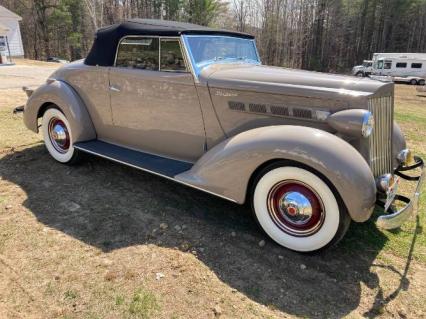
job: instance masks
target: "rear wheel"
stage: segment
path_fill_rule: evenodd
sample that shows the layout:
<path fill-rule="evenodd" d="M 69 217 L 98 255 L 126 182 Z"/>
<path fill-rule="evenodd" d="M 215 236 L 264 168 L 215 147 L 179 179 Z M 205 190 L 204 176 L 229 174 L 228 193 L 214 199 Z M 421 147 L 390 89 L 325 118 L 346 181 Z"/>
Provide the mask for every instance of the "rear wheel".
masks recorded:
<path fill-rule="evenodd" d="M 80 153 L 72 146 L 72 134 L 69 123 L 64 114 L 56 108 L 49 108 L 44 112 L 42 119 L 42 128 L 45 145 L 51 156 L 59 162 L 69 164 L 75 164 L 80 158 Z"/>
<path fill-rule="evenodd" d="M 417 85 L 417 80 L 413 79 L 411 81 L 410 79 L 410 84 L 413 85 Z"/>
<path fill-rule="evenodd" d="M 290 166 L 283 166 L 272 164 L 264 169 L 259 175 L 255 182 L 252 191 L 252 205 L 255 217 L 266 234 L 279 244 L 289 249 L 301 252 L 310 252 L 322 249 L 338 242 L 346 232 L 350 223 L 350 218 L 343 205 L 339 204 L 338 198 L 333 194 L 333 190 L 319 177 L 310 171 L 303 168 Z"/>
<path fill-rule="evenodd" d="M 360 71 L 361 72 L 356 73 L 356 76 L 359 77 L 364 77 L 364 73 Z"/>
<path fill-rule="evenodd" d="M 424 86 L 425 85 L 425 81 L 426 80 L 422 79 L 418 81 L 418 85 Z"/>

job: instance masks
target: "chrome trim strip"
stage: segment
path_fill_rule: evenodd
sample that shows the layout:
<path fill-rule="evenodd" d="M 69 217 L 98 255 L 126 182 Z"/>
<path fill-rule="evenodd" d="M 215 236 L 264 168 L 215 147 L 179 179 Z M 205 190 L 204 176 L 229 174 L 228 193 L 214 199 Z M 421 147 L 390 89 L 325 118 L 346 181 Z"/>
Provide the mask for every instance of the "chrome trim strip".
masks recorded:
<path fill-rule="evenodd" d="M 233 199 L 227 197 L 210 191 L 193 185 L 179 180 L 159 173 L 134 165 L 127 163 L 99 153 L 84 149 L 84 148 L 78 146 L 74 146 L 74 148 L 82 151 L 88 153 L 119 163 L 133 168 L 150 173 L 154 175 L 162 177 L 192 188 L 202 191 L 221 198 L 232 202 L 237 203 L 237 201 Z"/>

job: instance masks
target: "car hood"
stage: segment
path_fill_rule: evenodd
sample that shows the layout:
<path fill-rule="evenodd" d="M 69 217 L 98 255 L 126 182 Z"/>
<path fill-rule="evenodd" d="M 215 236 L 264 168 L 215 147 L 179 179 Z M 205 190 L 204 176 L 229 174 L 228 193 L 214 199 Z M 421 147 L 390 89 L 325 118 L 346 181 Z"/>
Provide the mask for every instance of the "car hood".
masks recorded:
<path fill-rule="evenodd" d="M 362 78 L 308 71 L 249 64 L 224 63 L 222 64 L 214 64 L 202 70 L 199 78 L 201 82 L 205 82 L 209 87 L 214 88 L 237 90 L 243 90 L 302 96 L 307 96 L 327 98 L 343 98 L 369 97 L 376 95 L 384 95 L 393 93 L 393 84 L 385 83 L 367 78 Z"/>

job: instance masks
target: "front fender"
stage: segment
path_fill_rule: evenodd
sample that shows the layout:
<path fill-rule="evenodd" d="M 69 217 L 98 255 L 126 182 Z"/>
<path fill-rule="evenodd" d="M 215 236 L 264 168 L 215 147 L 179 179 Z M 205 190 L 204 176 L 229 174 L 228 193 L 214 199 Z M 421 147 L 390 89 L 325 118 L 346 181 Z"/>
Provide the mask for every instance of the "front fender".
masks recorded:
<path fill-rule="evenodd" d="M 29 98 L 25 106 L 24 113 L 24 122 L 27 128 L 37 133 L 38 131 L 38 122 L 39 112 L 42 107 L 48 104 L 55 104 L 64 114 L 69 122 L 73 138 L 73 143 L 90 140 L 96 138 L 96 132 L 89 114 L 83 102 L 79 96 L 69 84 L 57 80 L 43 85 L 36 89 Z"/>
<path fill-rule="evenodd" d="M 230 138 L 217 145 L 200 158 L 190 170 L 174 177 L 183 182 L 233 200 L 241 204 L 245 202 L 248 184 L 251 176 L 259 166 L 271 160 L 282 159 L 295 161 L 311 167 L 325 176 L 335 186 L 354 221 L 361 222 L 366 220 L 371 216 L 376 200 L 376 189 L 375 180 L 368 164 L 355 148 L 343 140 L 327 132 L 312 128 L 297 126 L 269 126 L 246 131 Z"/>

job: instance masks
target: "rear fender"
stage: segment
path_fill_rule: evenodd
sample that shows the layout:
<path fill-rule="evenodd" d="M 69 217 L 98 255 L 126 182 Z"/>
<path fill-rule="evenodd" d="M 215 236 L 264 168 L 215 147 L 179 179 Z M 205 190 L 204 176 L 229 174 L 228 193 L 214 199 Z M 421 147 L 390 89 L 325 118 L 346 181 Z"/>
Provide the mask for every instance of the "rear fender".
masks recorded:
<path fill-rule="evenodd" d="M 96 138 L 96 132 L 89 114 L 83 102 L 79 96 L 70 85 L 62 81 L 54 80 L 52 82 L 42 85 L 30 95 L 24 109 L 24 122 L 27 128 L 37 133 L 38 133 L 38 118 L 42 109 L 48 105 L 53 104 L 63 112 L 69 122 L 72 134 L 73 143 L 90 140 Z"/>
<path fill-rule="evenodd" d="M 312 128 L 297 126 L 269 126 L 246 131 L 230 138 L 217 145 L 200 158 L 190 170 L 174 177 L 183 182 L 208 191 L 242 204 L 246 199 L 247 190 L 251 176 L 261 165 L 270 161 L 282 159 L 294 161 L 310 167 L 325 176 L 335 187 L 354 221 L 361 222 L 366 220 L 371 216 L 376 200 L 376 191 L 375 180 L 368 164 L 358 151 L 345 141 L 327 132 Z"/>

